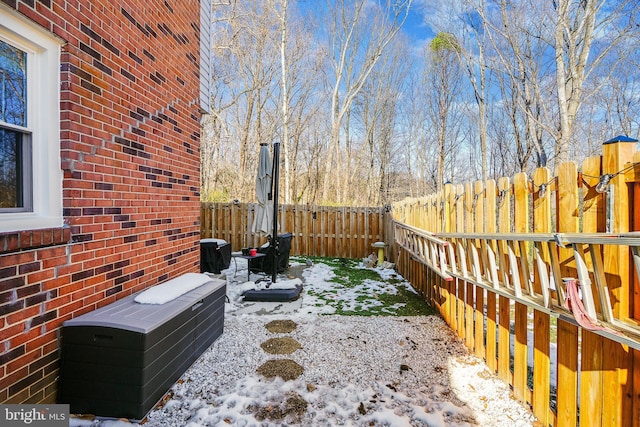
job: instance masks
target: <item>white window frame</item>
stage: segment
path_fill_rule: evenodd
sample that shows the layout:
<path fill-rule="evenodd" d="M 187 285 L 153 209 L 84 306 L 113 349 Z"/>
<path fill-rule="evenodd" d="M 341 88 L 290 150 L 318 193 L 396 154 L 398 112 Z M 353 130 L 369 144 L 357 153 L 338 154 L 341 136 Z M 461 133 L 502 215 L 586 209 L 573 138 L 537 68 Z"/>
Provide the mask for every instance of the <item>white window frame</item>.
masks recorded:
<path fill-rule="evenodd" d="M 30 173 L 31 185 L 31 202 L 24 204 L 32 209 L 28 212 L 0 212 L 0 233 L 25 230 L 63 227 L 62 178 L 60 144 L 60 59 L 62 40 L 31 21 L 0 3 L 0 39 L 27 53 L 27 129 L 30 133 L 31 165 L 25 172 Z"/>
<path fill-rule="evenodd" d="M 212 74 L 211 66 L 212 32 L 212 16 L 213 12 L 211 0 L 200 0 L 200 80 L 200 106 L 202 114 L 207 114 L 211 112 L 211 96 Z"/>

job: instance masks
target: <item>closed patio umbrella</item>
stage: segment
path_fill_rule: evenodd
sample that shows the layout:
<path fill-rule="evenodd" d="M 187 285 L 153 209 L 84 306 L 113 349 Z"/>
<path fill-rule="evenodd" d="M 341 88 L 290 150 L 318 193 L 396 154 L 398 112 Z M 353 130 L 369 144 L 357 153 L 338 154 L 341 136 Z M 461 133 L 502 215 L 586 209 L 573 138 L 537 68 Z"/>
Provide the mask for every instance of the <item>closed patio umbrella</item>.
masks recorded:
<path fill-rule="evenodd" d="M 255 212 L 254 221 L 252 227 L 252 232 L 268 234 L 271 230 L 273 215 L 273 206 L 271 190 L 272 182 L 272 164 L 267 143 L 260 143 L 260 149 L 258 167 L 256 178 L 256 195 L 258 202 Z"/>

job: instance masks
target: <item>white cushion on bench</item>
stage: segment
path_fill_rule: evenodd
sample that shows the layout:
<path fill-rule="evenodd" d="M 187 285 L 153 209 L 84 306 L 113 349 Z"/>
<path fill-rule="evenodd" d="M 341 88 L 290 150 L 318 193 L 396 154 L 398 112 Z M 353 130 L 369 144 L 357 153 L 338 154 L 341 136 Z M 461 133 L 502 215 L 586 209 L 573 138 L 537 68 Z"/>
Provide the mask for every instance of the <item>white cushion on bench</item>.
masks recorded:
<path fill-rule="evenodd" d="M 152 287 L 142 292 L 136 296 L 134 300 L 138 303 L 145 304 L 163 304 L 173 300 L 198 287 L 210 281 L 210 277 L 204 274 L 196 273 L 187 273 L 158 285 Z"/>

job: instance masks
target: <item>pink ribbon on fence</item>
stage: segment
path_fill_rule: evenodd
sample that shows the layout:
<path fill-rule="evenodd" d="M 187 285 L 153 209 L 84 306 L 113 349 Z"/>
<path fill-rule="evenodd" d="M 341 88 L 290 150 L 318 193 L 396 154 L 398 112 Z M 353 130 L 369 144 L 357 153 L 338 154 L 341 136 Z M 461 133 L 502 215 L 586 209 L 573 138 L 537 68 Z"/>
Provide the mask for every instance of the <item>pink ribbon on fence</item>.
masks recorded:
<path fill-rule="evenodd" d="M 600 330 L 602 327 L 596 324 L 597 320 L 592 318 L 586 311 L 586 310 L 579 295 L 577 279 L 565 279 L 564 281 L 566 288 L 565 308 L 572 312 L 577 323 L 583 328 L 591 330 Z"/>
<path fill-rule="evenodd" d="M 620 335 L 618 332 L 598 324 L 596 319 L 593 319 L 587 312 L 579 295 L 578 288 L 578 284 L 576 279 L 568 279 L 564 281 L 566 288 L 565 308 L 571 311 L 577 323 L 584 329 L 596 331 L 607 331 L 615 334 Z"/>

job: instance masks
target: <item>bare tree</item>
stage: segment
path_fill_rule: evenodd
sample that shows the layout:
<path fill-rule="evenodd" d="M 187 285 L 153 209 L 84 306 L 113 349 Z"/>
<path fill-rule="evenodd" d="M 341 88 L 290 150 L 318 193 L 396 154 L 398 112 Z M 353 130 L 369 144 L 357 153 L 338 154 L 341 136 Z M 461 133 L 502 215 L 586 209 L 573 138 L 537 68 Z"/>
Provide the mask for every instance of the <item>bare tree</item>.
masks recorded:
<path fill-rule="evenodd" d="M 542 100 L 550 96 L 544 82 L 548 80 L 543 72 L 545 53 L 549 46 L 541 35 L 544 31 L 545 23 L 533 18 L 539 15 L 544 5 L 532 4 L 525 8 L 521 3 L 516 7 L 511 0 L 500 0 L 496 11 L 485 6 L 476 10 L 483 20 L 486 39 L 494 55 L 491 61 L 491 66 L 502 95 L 502 103 L 512 125 L 518 165 L 520 170 L 525 170 L 533 152 L 536 156 L 536 164 L 541 167 L 546 165 L 548 157 L 544 139 L 545 130 L 552 135 L 553 129 L 547 123 L 550 117 L 555 117 L 554 110 L 549 112 L 548 103 Z"/>
<path fill-rule="evenodd" d="M 202 167 L 216 170 L 215 174 L 223 177 L 223 183 L 217 182 L 231 198 L 250 200 L 256 198 L 252 177 L 255 173 L 259 143 L 273 141 L 277 130 L 271 110 L 278 80 L 277 44 L 272 42 L 276 36 L 278 18 L 274 11 L 265 0 L 248 3 L 242 2 L 219 3 L 214 8 L 214 45 L 212 49 L 214 86 L 212 97 L 212 117 L 204 122 L 203 135 L 213 139 L 203 142 L 203 158 L 205 163 L 214 160 L 210 155 L 217 153 L 224 156 L 218 156 L 215 164 L 204 165 Z"/>
<path fill-rule="evenodd" d="M 397 112 L 404 70 L 402 62 L 398 56 L 400 51 L 392 49 L 380 62 L 359 95 L 355 100 L 352 112 L 358 125 L 354 125 L 355 133 L 363 135 L 362 141 L 359 145 L 359 149 L 351 151 L 349 157 L 351 173 L 349 177 L 350 187 L 357 181 L 362 181 L 361 190 L 353 195 L 367 196 L 362 200 L 368 205 L 375 205 L 388 202 L 385 188 L 388 188 L 389 172 Z M 347 192 L 345 188 L 340 190 Z"/>
<path fill-rule="evenodd" d="M 476 136 L 479 143 L 480 161 L 480 176 L 483 180 L 487 179 L 487 104 L 489 77 L 486 53 L 489 45 L 480 14 L 474 13 L 474 9 L 484 10 L 486 6 L 486 0 L 454 0 L 445 3 L 441 2 L 429 2 L 425 18 L 434 29 L 441 33 L 449 33 L 456 37 L 459 48 L 455 51 L 458 55 L 460 63 L 470 83 L 476 107 L 476 111 L 468 115 L 476 124 L 477 129 Z"/>
<path fill-rule="evenodd" d="M 282 131 L 281 146 L 283 156 L 284 170 L 284 203 L 291 203 L 291 175 L 289 145 L 289 107 L 290 99 L 289 94 L 287 45 L 288 43 L 288 27 L 287 22 L 288 0 L 279 0 L 280 6 L 279 12 L 275 0 L 272 4 L 273 9 L 276 10 L 280 23 L 280 52 L 281 86 L 281 108 L 282 120 L 281 127 Z"/>
<path fill-rule="evenodd" d="M 324 174 L 322 200 L 339 199 L 338 187 L 347 183 L 339 175 L 336 181 L 336 175 L 340 170 L 340 135 L 343 123 L 355 99 L 367 80 L 387 47 L 396 35 L 406 20 L 412 0 L 386 0 L 381 8 L 379 3 L 366 0 L 351 1 L 340 0 L 329 6 L 332 13 L 330 25 L 330 42 L 331 48 L 329 52 L 333 74 L 331 82 L 331 105 L 330 109 L 331 133 Z"/>
<path fill-rule="evenodd" d="M 611 58 L 615 48 L 623 42 L 629 33 L 638 10 L 637 2 L 622 0 L 607 8 L 605 0 L 560 0 L 544 3 L 532 0 L 499 0 L 500 19 L 485 9 L 477 9 L 482 16 L 496 55 L 502 63 L 502 68 L 516 84 L 513 88 L 519 91 L 518 101 L 525 118 L 525 134 L 536 150 L 538 165 L 546 165 L 547 158 L 543 140 L 545 132 L 554 140 L 553 151 L 556 163 L 570 159 L 571 149 L 576 143 L 576 120 L 581 106 L 587 97 L 599 90 L 598 85 L 592 85 L 590 93 L 584 94 L 585 84 L 600 67 L 602 62 Z M 619 63 L 619 59 L 608 63 L 608 73 L 613 72 Z M 545 63 L 549 58 L 548 47 L 553 50 L 552 66 L 547 67 Z M 546 86 L 552 77 L 555 81 L 554 87 Z M 547 101 L 550 97 L 556 99 L 555 106 Z"/>
<path fill-rule="evenodd" d="M 596 16 L 605 4 L 603 0 L 587 0 L 583 1 L 559 0 L 555 3 L 556 21 L 554 39 L 558 104 L 559 110 L 559 127 L 556 139 L 556 155 L 558 163 L 562 163 L 569 160 L 570 145 L 572 141 L 574 130 L 574 122 L 582 101 L 582 93 L 584 81 L 587 76 L 587 66 L 596 27 Z"/>
<path fill-rule="evenodd" d="M 290 149 L 288 150 L 291 168 L 291 186 L 292 202 L 302 202 L 315 201 L 311 195 L 317 193 L 318 188 L 298 185 L 303 181 L 299 176 L 308 174 L 310 169 L 309 165 L 317 160 L 313 158 L 309 160 L 304 159 L 309 154 L 317 155 L 321 159 L 322 155 L 315 150 L 315 135 L 328 135 L 328 127 L 326 123 L 326 112 L 323 108 L 326 104 L 318 100 L 317 95 L 320 90 L 322 55 L 313 45 L 313 39 L 310 32 L 298 30 L 299 36 L 292 40 L 293 46 L 289 64 L 291 88 L 290 93 Z"/>
<path fill-rule="evenodd" d="M 458 113 L 456 102 L 460 91 L 462 76 L 462 71 L 459 59 L 460 45 L 453 34 L 441 32 L 434 38 L 430 44 L 428 53 L 430 58 L 429 67 L 426 71 L 426 80 L 429 90 L 428 97 L 430 101 L 429 112 L 432 127 L 437 143 L 436 172 L 434 185 L 437 191 L 441 190 L 445 181 L 445 165 L 450 146 L 456 142 L 456 132 L 451 132 L 456 126 L 454 115 Z"/>
<path fill-rule="evenodd" d="M 487 85 L 487 65 L 485 61 L 485 52 L 486 48 L 484 38 L 485 37 L 480 25 L 473 17 L 467 15 L 466 24 L 461 28 L 470 30 L 469 37 L 464 37 L 468 44 L 475 40 L 475 43 L 468 47 L 461 46 L 460 52 L 466 72 L 473 89 L 474 99 L 477 106 L 477 119 L 478 137 L 480 142 L 481 160 L 481 177 L 484 182 L 488 179 L 487 142 L 487 94 L 488 90 Z"/>
<path fill-rule="evenodd" d="M 426 58 L 422 56 L 414 59 L 407 67 L 403 84 L 403 97 L 398 107 L 399 111 L 397 118 L 400 130 L 396 138 L 399 149 L 397 154 L 399 159 L 398 172 L 403 171 L 405 178 L 404 182 L 407 187 L 399 190 L 398 195 L 416 197 L 422 194 L 427 194 L 434 189 L 429 187 L 430 180 L 428 179 L 427 166 L 435 156 L 432 151 L 427 135 L 429 131 L 427 112 L 427 98 L 428 92 L 425 87 L 424 71 Z"/>
<path fill-rule="evenodd" d="M 616 75 L 611 77 L 603 89 L 594 100 L 595 105 L 605 109 L 606 113 L 606 119 L 603 125 L 605 136 L 610 135 L 622 134 L 638 138 L 640 135 L 640 83 L 635 76 L 621 72 Z M 595 117 L 593 113 L 588 116 Z"/>
<path fill-rule="evenodd" d="M 212 113 L 202 120 L 202 198 L 252 200 L 255 196 L 253 183 L 259 143 L 280 140 L 282 151 L 282 194 L 287 202 L 378 204 L 405 195 L 420 195 L 441 187 L 444 181 L 494 177 L 596 152 L 604 139 L 620 133 L 638 137 L 640 130 L 640 97 L 636 96 L 640 64 L 640 32 L 636 24 L 640 4 L 635 0 L 449 0 L 329 0 L 325 3 L 292 0 L 220 1 L 214 4 L 213 86 L 211 95 Z M 416 39 L 408 41 L 399 38 L 410 7 L 428 5 L 429 27 L 441 31 L 427 55 L 419 58 Z"/>

